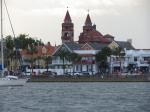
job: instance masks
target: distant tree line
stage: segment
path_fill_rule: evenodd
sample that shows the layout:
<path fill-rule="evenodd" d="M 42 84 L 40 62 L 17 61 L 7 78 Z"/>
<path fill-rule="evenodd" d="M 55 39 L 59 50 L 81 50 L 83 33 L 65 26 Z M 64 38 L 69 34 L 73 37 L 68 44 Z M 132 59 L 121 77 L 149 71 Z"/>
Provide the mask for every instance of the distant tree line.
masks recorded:
<path fill-rule="evenodd" d="M 26 34 L 21 34 L 16 37 L 12 37 L 11 35 L 6 36 L 4 39 L 5 47 L 4 54 L 5 62 L 5 66 L 9 66 L 12 61 L 14 60 L 18 60 L 20 63 L 21 59 L 20 50 L 27 50 L 29 54 L 33 54 L 33 53 L 38 50 L 32 49 L 36 47 L 34 46 L 42 45 L 44 44 L 41 40 L 35 39 Z"/>

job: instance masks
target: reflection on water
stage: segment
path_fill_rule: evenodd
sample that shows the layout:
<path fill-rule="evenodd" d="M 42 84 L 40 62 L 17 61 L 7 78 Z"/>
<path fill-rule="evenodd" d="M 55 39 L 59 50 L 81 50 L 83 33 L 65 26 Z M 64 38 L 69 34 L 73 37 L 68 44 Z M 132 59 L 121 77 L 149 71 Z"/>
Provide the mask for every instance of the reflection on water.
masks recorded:
<path fill-rule="evenodd" d="M 27 83 L 25 86 L 21 87 L 0 87 L 0 112 L 150 112 L 150 83 L 116 83 L 112 82 L 114 83 Z"/>

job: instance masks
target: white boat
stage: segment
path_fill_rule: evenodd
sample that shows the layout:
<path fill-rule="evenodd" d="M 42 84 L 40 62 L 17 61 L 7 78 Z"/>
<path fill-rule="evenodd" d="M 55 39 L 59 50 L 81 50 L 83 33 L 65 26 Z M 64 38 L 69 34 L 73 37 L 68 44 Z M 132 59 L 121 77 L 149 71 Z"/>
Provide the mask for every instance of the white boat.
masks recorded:
<path fill-rule="evenodd" d="M 4 76 L 4 56 L 3 41 L 3 21 L 2 23 L 3 17 L 3 6 L 2 8 L 3 4 L 3 0 L 0 0 L 1 4 L 0 2 L 1 7 L 0 5 L 1 11 L 1 66 L 2 64 L 1 71 L 1 77 L 3 78 L 0 78 L 0 86 L 21 86 L 25 84 L 27 80 L 25 79 L 20 79 L 16 76 L 13 76 L 9 75 L 5 77 Z M 4 2 L 7 12 L 7 14 L 9 18 L 10 23 L 11 23 L 7 8 L 5 1 Z M 14 30 L 13 32 L 12 23 L 11 26 L 14 36 L 15 38 Z"/>
<path fill-rule="evenodd" d="M 0 78 L 0 86 L 22 86 L 26 83 L 27 79 L 19 79 L 17 76 L 13 76 L 9 75 L 3 78 Z"/>

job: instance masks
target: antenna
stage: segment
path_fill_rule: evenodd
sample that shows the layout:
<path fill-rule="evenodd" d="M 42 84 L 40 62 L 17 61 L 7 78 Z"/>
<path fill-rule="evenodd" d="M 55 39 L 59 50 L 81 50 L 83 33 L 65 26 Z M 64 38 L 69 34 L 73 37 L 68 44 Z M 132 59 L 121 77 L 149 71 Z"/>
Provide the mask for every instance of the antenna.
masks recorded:
<path fill-rule="evenodd" d="M 90 11 L 89 9 L 87 10 L 88 12 L 89 15 L 89 11 Z"/>

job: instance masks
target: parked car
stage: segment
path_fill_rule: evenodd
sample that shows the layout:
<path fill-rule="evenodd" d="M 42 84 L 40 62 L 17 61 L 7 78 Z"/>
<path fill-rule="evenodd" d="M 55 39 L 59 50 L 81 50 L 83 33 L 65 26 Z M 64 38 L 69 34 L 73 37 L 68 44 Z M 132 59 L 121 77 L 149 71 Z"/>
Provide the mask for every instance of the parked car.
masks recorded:
<path fill-rule="evenodd" d="M 57 73 L 56 72 L 48 71 L 44 71 L 43 74 L 46 75 L 57 75 Z"/>
<path fill-rule="evenodd" d="M 22 72 L 22 75 L 29 76 L 31 75 L 31 72 Z"/>
<path fill-rule="evenodd" d="M 82 72 L 82 75 L 85 76 L 89 76 L 90 75 L 89 72 Z"/>
<path fill-rule="evenodd" d="M 74 75 L 82 75 L 82 73 L 80 72 L 75 72 Z"/>

